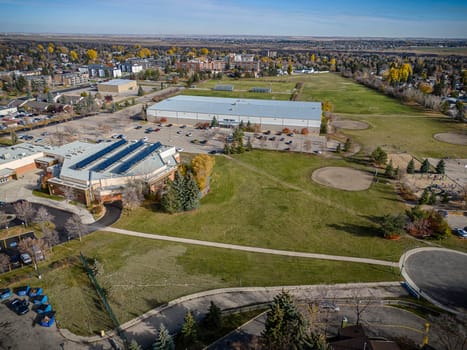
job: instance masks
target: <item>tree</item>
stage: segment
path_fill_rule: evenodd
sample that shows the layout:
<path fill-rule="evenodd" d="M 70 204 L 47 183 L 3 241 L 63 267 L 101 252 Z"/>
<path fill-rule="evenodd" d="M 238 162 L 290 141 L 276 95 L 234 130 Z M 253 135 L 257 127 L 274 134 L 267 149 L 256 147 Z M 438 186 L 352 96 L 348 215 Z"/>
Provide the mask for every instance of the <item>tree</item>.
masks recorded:
<path fill-rule="evenodd" d="M 163 323 L 161 323 L 160 327 L 159 327 L 157 335 L 156 340 L 153 345 L 152 350 L 174 350 L 175 346 L 172 338 Z"/>
<path fill-rule="evenodd" d="M 36 223 L 38 223 L 41 228 L 42 232 L 43 231 L 45 226 L 51 223 L 54 218 L 55 217 L 51 214 L 49 212 L 44 206 L 41 206 L 37 211 L 35 218 L 32 220 Z"/>
<path fill-rule="evenodd" d="M 344 152 L 348 152 L 350 150 L 351 146 L 351 142 L 350 138 L 347 138 L 345 143 L 344 144 L 343 150 Z"/>
<path fill-rule="evenodd" d="M 18 140 L 18 137 L 15 131 L 13 129 L 10 133 L 11 143 L 13 145 L 17 144 Z"/>
<path fill-rule="evenodd" d="M 50 226 L 44 226 L 43 230 L 42 228 L 43 238 L 44 240 L 51 249 L 55 245 L 59 243 L 60 241 L 58 233 L 56 229 Z"/>
<path fill-rule="evenodd" d="M 76 51 L 72 50 L 71 52 L 70 50 L 70 57 L 72 61 L 76 62 L 78 59 L 78 53 L 77 55 Z"/>
<path fill-rule="evenodd" d="M 200 51 L 201 55 L 205 56 L 208 55 L 209 51 L 207 48 L 202 48 Z"/>
<path fill-rule="evenodd" d="M 289 64 L 287 68 L 287 71 L 288 75 L 292 75 L 293 69 L 293 68 L 292 64 Z"/>
<path fill-rule="evenodd" d="M 430 196 L 430 190 L 427 188 L 425 188 L 419 200 L 419 204 L 427 204 L 429 200 Z"/>
<path fill-rule="evenodd" d="M 128 211 L 132 211 L 141 205 L 144 199 L 142 191 L 142 183 L 136 181 L 128 182 L 122 192 L 122 199 L 123 207 Z"/>
<path fill-rule="evenodd" d="M 62 193 L 66 201 L 71 201 L 75 199 L 75 196 L 74 189 L 70 187 L 66 186 L 64 187 L 62 187 Z M 71 136 L 71 133 L 70 134 Z"/>
<path fill-rule="evenodd" d="M 428 160 L 429 159 L 424 159 L 420 168 L 420 173 L 427 173 L 429 172 L 430 164 Z"/>
<path fill-rule="evenodd" d="M 196 181 L 200 191 L 203 191 L 209 183 L 209 179 L 211 175 L 214 168 L 215 162 L 215 158 L 205 154 L 200 154 L 193 158 L 191 162 L 191 166 L 193 170 Z"/>
<path fill-rule="evenodd" d="M 270 306 L 265 323 L 265 328 L 261 335 L 264 347 L 270 349 L 302 349 L 306 337 L 305 330 L 306 323 L 304 317 L 298 310 L 290 294 L 285 291 L 282 292 L 274 298 L 273 302 Z"/>
<path fill-rule="evenodd" d="M 212 301 L 211 300 L 210 305 L 210 306 L 206 315 L 203 321 L 203 325 L 206 329 L 215 333 L 216 332 L 222 327 L 222 320 L 221 309 Z"/>
<path fill-rule="evenodd" d="M 138 91 L 137 95 L 140 96 L 144 96 L 144 91 L 141 85 L 140 85 L 138 89 Z"/>
<path fill-rule="evenodd" d="M 412 158 L 407 165 L 407 166 L 406 170 L 408 174 L 414 174 L 415 172 L 415 166 L 413 158 Z"/>
<path fill-rule="evenodd" d="M 137 342 L 135 339 L 132 339 L 128 347 L 129 350 L 142 350 L 142 348 Z"/>
<path fill-rule="evenodd" d="M 456 318 L 446 313 L 443 313 L 438 316 L 429 316 L 429 320 L 433 330 L 429 332 L 436 338 L 443 349 L 448 350 L 464 349 L 464 348 L 467 343 L 467 326 L 466 321 L 460 318 Z"/>
<path fill-rule="evenodd" d="M 191 172 L 187 172 L 185 176 L 184 182 L 183 197 L 183 210 L 188 211 L 199 208 L 199 201 L 201 196 L 200 191 L 193 175 Z"/>
<path fill-rule="evenodd" d="M 175 174 L 174 180 L 168 182 L 166 191 L 162 198 L 161 202 L 161 206 L 163 210 L 171 214 L 182 211 L 184 207 L 184 191 L 185 187 L 184 178 L 178 170 Z"/>
<path fill-rule="evenodd" d="M 78 237 L 81 242 L 82 237 L 86 232 L 86 227 L 82 222 L 79 216 L 75 214 L 73 214 L 66 222 L 64 227 L 67 232 L 68 232 L 69 238 L 73 238 Z"/>
<path fill-rule="evenodd" d="M 89 60 L 90 61 L 92 62 L 96 60 L 97 56 L 97 52 L 93 49 L 88 49 L 90 50 L 87 50 L 86 54 Z"/>
<path fill-rule="evenodd" d="M 386 167 L 384 175 L 389 178 L 393 178 L 394 176 L 394 169 L 393 165 L 392 160 L 390 160 Z"/>
<path fill-rule="evenodd" d="M 24 222 L 26 227 L 27 226 L 28 226 L 34 216 L 34 210 L 30 202 L 24 201 L 25 200 L 20 200 L 13 205 L 13 207 L 18 218 Z"/>
<path fill-rule="evenodd" d="M 189 348 L 195 347 L 195 345 L 197 342 L 197 327 L 196 322 L 193 315 L 190 310 L 188 311 L 184 319 L 184 323 L 183 323 L 180 335 L 180 339 L 183 345 Z"/>
<path fill-rule="evenodd" d="M 445 163 L 443 159 L 442 159 L 437 163 L 436 168 L 436 173 L 439 174 L 445 174 Z"/>
<path fill-rule="evenodd" d="M 216 117 L 214 116 L 212 119 L 210 126 L 211 128 L 216 127 L 220 126 L 219 125 L 219 123 Z"/>
<path fill-rule="evenodd" d="M 371 153 L 371 157 L 376 164 L 381 165 L 386 163 L 387 161 L 387 153 L 379 146 Z"/>
<path fill-rule="evenodd" d="M 383 216 L 380 220 L 380 228 L 385 238 L 388 238 L 396 236 L 400 236 L 404 231 L 405 226 L 406 222 L 406 216 L 403 214 L 394 215 L 388 214 Z"/>
<path fill-rule="evenodd" d="M 1 253 L 0 254 L 0 272 L 8 272 L 10 269 L 10 259 L 7 254 Z"/>

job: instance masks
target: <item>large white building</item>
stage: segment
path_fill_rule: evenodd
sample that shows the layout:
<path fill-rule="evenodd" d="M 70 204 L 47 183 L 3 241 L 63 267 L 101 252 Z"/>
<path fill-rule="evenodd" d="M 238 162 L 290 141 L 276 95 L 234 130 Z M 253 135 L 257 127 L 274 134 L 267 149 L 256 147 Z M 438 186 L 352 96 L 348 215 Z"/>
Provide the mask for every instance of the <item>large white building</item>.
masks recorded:
<path fill-rule="evenodd" d="M 264 128 L 309 128 L 311 132 L 319 130 L 321 123 L 321 103 L 314 102 L 280 101 L 272 100 L 244 99 L 189 96 L 179 95 L 155 104 L 148 108 L 147 113 L 149 121 L 157 122 L 164 118 L 171 122 L 179 124 L 195 124 L 201 122 L 211 122 L 214 116 L 222 125 L 236 125 L 242 121 L 246 124 L 250 121 L 251 125 L 257 124 Z"/>

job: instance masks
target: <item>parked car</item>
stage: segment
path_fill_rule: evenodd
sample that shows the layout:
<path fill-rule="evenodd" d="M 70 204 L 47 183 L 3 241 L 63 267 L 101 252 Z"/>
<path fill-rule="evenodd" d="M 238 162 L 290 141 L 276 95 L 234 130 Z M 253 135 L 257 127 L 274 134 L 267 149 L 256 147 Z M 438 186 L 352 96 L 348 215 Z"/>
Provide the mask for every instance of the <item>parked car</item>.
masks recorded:
<path fill-rule="evenodd" d="M 21 262 L 26 265 L 31 264 L 32 262 L 31 256 L 27 253 L 24 253 L 20 255 Z"/>
<path fill-rule="evenodd" d="M 157 132 L 161 130 L 160 128 L 157 128 L 153 131 L 156 132 Z"/>
<path fill-rule="evenodd" d="M 22 265 L 21 264 L 20 260 L 19 255 L 13 255 L 11 256 L 10 257 L 10 263 L 12 268 L 18 268 Z"/>
<path fill-rule="evenodd" d="M 187 137 L 191 137 L 193 134 L 190 132 L 186 134 Z"/>
<path fill-rule="evenodd" d="M 175 151 L 179 152 L 183 152 L 184 150 L 185 149 L 180 147 L 175 149 L 177 150 Z"/>
<path fill-rule="evenodd" d="M 293 141 L 291 140 L 288 141 L 284 143 L 288 145 L 292 144 Z"/>
<path fill-rule="evenodd" d="M 10 288 L 6 288 L 4 289 L 0 289 L 0 300 L 3 301 L 11 297 L 12 295 L 11 289 Z"/>
<path fill-rule="evenodd" d="M 324 302 L 319 303 L 319 309 L 322 310 L 327 311 L 331 311 L 335 312 L 340 311 L 340 307 L 331 302 L 326 301 L 322 301 Z"/>
<path fill-rule="evenodd" d="M 27 300 L 23 299 L 15 298 L 8 304 L 9 308 L 19 315 L 23 315 L 29 312 L 29 303 Z"/>
<path fill-rule="evenodd" d="M 140 125 L 138 125 L 134 128 L 136 129 L 140 129 L 143 127 Z"/>
<path fill-rule="evenodd" d="M 456 235 L 463 239 L 467 239 L 467 231 L 464 229 L 458 228 L 456 228 L 453 230 Z"/>
<path fill-rule="evenodd" d="M 179 127 L 182 129 L 186 128 L 186 125 L 183 125 Z"/>

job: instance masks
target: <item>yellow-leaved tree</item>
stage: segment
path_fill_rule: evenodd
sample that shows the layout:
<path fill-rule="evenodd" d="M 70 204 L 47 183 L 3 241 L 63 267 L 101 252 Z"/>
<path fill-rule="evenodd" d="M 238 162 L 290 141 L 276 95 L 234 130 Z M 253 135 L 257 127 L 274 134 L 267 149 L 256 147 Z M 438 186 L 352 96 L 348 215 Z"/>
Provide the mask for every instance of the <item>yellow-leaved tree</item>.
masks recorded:
<path fill-rule="evenodd" d="M 77 61 L 78 59 L 78 55 L 76 51 L 72 50 L 71 52 L 70 50 L 70 57 L 72 61 Z"/>
<path fill-rule="evenodd" d="M 192 159 L 191 164 L 195 177 L 195 179 L 201 192 L 205 190 L 208 184 L 209 177 L 210 177 L 214 168 L 215 162 L 215 158 L 206 154 L 200 154 Z"/>
<path fill-rule="evenodd" d="M 86 53 L 89 60 L 93 62 L 97 57 L 97 52 L 93 49 L 88 49 Z"/>

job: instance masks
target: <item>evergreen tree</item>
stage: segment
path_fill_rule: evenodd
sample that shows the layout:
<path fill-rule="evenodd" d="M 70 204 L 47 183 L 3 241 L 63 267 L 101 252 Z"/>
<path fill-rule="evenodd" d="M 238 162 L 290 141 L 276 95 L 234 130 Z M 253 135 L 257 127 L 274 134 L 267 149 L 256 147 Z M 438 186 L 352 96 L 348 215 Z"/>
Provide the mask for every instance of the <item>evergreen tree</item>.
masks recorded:
<path fill-rule="evenodd" d="M 230 145 L 227 143 L 225 143 L 224 148 L 224 154 L 228 155 L 232 153 L 231 152 Z"/>
<path fill-rule="evenodd" d="M 436 195 L 434 192 L 431 192 L 427 202 L 428 204 L 432 205 L 436 203 L 437 196 Z"/>
<path fill-rule="evenodd" d="M 297 308 L 293 301 L 292 297 L 287 291 L 283 291 L 275 297 L 267 314 L 267 318 L 265 324 L 265 328 L 262 333 L 263 346 L 268 349 L 302 349 L 306 336 L 306 323 L 304 318 Z"/>
<path fill-rule="evenodd" d="M 393 178 L 394 176 L 394 169 L 393 164 L 391 159 L 390 161 L 387 165 L 385 171 L 385 176 L 389 178 Z"/>
<path fill-rule="evenodd" d="M 199 208 L 199 201 L 201 196 L 199 188 L 193 175 L 191 172 L 187 172 L 185 178 L 183 182 L 184 187 L 183 194 L 183 210 L 187 211 Z"/>
<path fill-rule="evenodd" d="M 161 200 L 161 206 L 164 211 L 172 214 L 179 212 L 183 210 L 183 201 L 184 183 L 183 178 L 178 170 L 175 174 L 175 177 L 174 181 L 169 181 L 167 185 L 167 189 Z"/>
<path fill-rule="evenodd" d="M 13 145 L 17 144 L 18 141 L 18 137 L 15 131 L 13 129 L 10 133 L 11 140 L 11 144 Z"/>
<path fill-rule="evenodd" d="M 187 347 L 195 345 L 197 342 L 197 327 L 196 322 L 193 315 L 190 310 L 188 311 L 184 319 L 184 323 L 182 327 L 180 335 L 180 339 L 183 345 Z"/>
<path fill-rule="evenodd" d="M 387 153 L 379 146 L 372 152 L 371 157 L 377 164 L 385 164 L 387 161 Z"/>
<path fill-rule="evenodd" d="M 252 151 L 253 149 L 250 138 L 249 136 L 246 147 L 246 151 Z"/>
<path fill-rule="evenodd" d="M 350 150 L 351 146 L 351 142 L 350 138 L 347 138 L 345 143 L 343 149 L 344 152 L 348 152 Z"/>
<path fill-rule="evenodd" d="M 415 172 L 415 166 L 413 158 L 409 161 L 409 162 L 407 166 L 407 169 L 406 170 L 408 174 L 414 174 Z"/>
<path fill-rule="evenodd" d="M 241 120 L 239 125 L 238 128 L 239 129 L 243 131 L 245 128 L 243 120 Z"/>
<path fill-rule="evenodd" d="M 130 343 L 128 347 L 129 350 L 142 350 L 141 346 L 136 342 L 137 341 L 133 339 Z"/>
<path fill-rule="evenodd" d="M 53 94 L 49 91 L 47 94 L 47 101 L 48 103 L 52 103 L 54 102 L 54 98 Z"/>
<path fill-rule="evenodd" d="M 212 119 L 210 126 L 211 128 L 214 127 L 218 127 L 219 125 L 217 118 L 214 116 Z"/>
<path fill-rule="evenodd" d="M 211 301 L 209 309 L 203 321 L 203 325 L 207 330 L 215 332 L 221 328 L 222 326 L 222 319 L 221 310 L 215 303 Z"/>
<path fill-rule="evenodd" d="M 437 163 L 436 168 L 436 173 L 439 174 L 445 174 L 445 163 L 443 159 L 442 159 Z"/>
<path fill-rule="evenodd" d="M 165 327 L 164 324 L 161 324 L 158 331 L 157 335 L 156 340 L 153 345 L 152 350 L 174 350 L 175 346 L 173 340 L 168 331 Z"/>
<path fill-rule="evenodd" d="M 419 200 L 419 204 L 427 204 L 429 200 L 430 196 L 430 192 L 426 187 L 422 194 Z"/>
<path fill-rule="evenodd" d="M 144 96 L 144 91 L 141 85 L 140 85 L 138 89 L 137 95 L 140 96 Z"/>
<path fill-rule="evenodd" d="M 429 172 L 430 164 L 428 160 L 429 159 L 424 159 L 423 163 L 422 164 L 420 169 L 420 173 L 427 173 Z"/>

